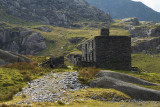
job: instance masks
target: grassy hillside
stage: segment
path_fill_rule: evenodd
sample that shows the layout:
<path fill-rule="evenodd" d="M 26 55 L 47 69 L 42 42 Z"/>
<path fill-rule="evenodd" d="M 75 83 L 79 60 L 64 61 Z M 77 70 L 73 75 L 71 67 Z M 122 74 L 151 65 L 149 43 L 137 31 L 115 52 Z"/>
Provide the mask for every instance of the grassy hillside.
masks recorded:
<path fill-rule="evenodd" d="M 80 44 L 86 40 L 93 38 L 95 36 L 101 35 L 100 34 L 100 28 L 90 27 L 84 26 L 81 28 L 80 29 L 76 28 L 71 29 L 58 27 L 48 26 L 49 27 L 52 29 L 52 32 L 44 32 L 34 29 L 39 27 L 41 26 L 31 26 L 30 28 L 33 30 L 37 31 L 35 32 L 40 32 L 46 39 L 47 46 L 48 48 L 40 53 L 39 55 L 52 56 L 59 56 L 64 54 L 66 55 L 72 52 L 79 51 L 77 48 Z M 121 36 L 129 36 L 129 35 L 128 31 L 123 29 L 119 27 L 120 28 L 114 27 L 113 26 L 110 30 L 110 35 Z M 79 37 L 86 38 L 84 39 L 78 43 L 74 44 L 69 42 L 69 38 L 70 39 L 75 37 Z M 90 22 L 94 25 L 97 23 L 95 22 Z M 55 43 L 50 43 L 51 40 L 55 41 L 53 42 Z M 61 47 L 64 47 L 62 50 Z"/>
<path fill-rule="evenodd" d="M 133 54 L 132 57 L 132 66 L 139 67 L 142 71 L 150 73 L 160 73 L 160 59 L 159 55 L 153 55 L 139 54 Z"/>
<path fill-rule="evenodd" d="M 53 56 L 55 57 L 60 56 L 65 54 L 66 55 L 72 52 L 75 52 L 80 51 L 76 48 L 80 46 L 80 44 L 86 40 L 93 38 L 95 36 L 101 35 L 100 34 L 100 28 L 98 27 L 102 27 L 103 23 L 104 22 L 85 22 L 81 23 L 75 23 L 83 26 L 80 28 L 73 28 L 71 29 L 69 28 L 55 27 L 47 25 L 34 25 L 33 27 L 31 23 L 29 27 L 28 25 L 13 24 L 6 23 L 6 25 L 10 26 L 11 27 L 22 27 L 33 30 L 34 31 L 41 33 L 46 39 L 47 48 L 43 51 L 38 54 L 40 56 Z M 113 27 L 115 26 L 111 27 L 110 32 L 111 34 L 109 35 L 120 36 L 129 36 L 129 34 L 128 30 L 125 30 L 120 27 Z M 83 38 L 80 42 L 76 43 L 72 43 L 68 40 L 75 37 L 79 37 Z M 37 29 L 38 28 L 43 27 L 41 26 L 46 26 L 53 30 L 50 32 L 44 32 Z M 92 25 L 91 27 L 84 24 L 87 23 Z M 63 49 L 61 48 L 62 46 L 63 48 Z"/>
<path fill-rule="evenodd" d="M 3 66 L 0 68 L 0 101 L 9 100 L 10 100 L 14 97 L 12 96 L 23 89 L 22 88 L 27 84 L 27 82 L 37 78 L 41 76 L 46 74 L 51 71 L 50 69 L 46 68 L 41 68 L 37 66 L 37 63 L 14 63 L 14 64 Z"/>
<path fill-rule="evenodd" d="M 66 55 L 70 53 L 79 53 L 77 52 L 81 51 L 76 48 L 85 40 L 90 39 L 100 34 L 100 30 L 99 28 L 83 26 L 83 27 L 79 29 L 77 28 L 70 29 L 66 28 L 55 27 L 51 26 L 46 26 L 53 30 L 51 31 L 53 32 L 45 32 L 35 29 L 45 25 L 28 26 L 16 25 L 10 25 L 13 27 L 18 27 L 16 26 L 28 28 L 37 32 L 40 32 L 46 39 L 47 46 L 48 48 L 41 52 L 38 56 L 59 56 L 64 54 Z M 56 103 L 47 103 L 49 102 L 44 103 L 40 102 L 41 103 L 35 103 L 34 102 L 33 107 L 42 106 L 57 106 L 70 107 L 74 106 L 77 107 L 81 106 L 94 107 L 101 107 L 99 106 L 106 107 L 104 106 L 111 107 L 121 107 L 119 106 L 132 107 L 139 106 L 144 107 L 159 106 L 160 104 L 159 102 L 123 102 L 128 99 L 129 99 L 129 96 L 125 95 L 126 94 L 120 92 L 113 89 L 92 89 L 88 88 L 90 89 L 85 89 L 76 91 L 72 93 L 72 97 L 76 97 L 76 100 L 68 104 L 66 104 L 63 102 L 59 101 Z M 13 98 L 14 99 L 8 102 L 6 103 L 11 104 L 13 104 L 22 100 L 25 99 L 25 95 L 21 96 L 16 99 L 12 96 L 19 91 L 25 86 L 26 86 L 28 81 L 38 78 L 50 72 L 52 70 L 38 67 L 36 63 L 29 64 L 23 63 L 17 63 L 7 66 L 2 67 L 4 68 L 0 68 L 0 100 L 3 101 L 9 100 Z M 159 65 L 160 59 L 157 55 L 151 56 L 152 55 L 138 54 L 133 54 L 132 57 L 132 65 L 136 67 L 138 67 L 145 72 L 139 73 L 128 71 L 116 71 L 114 72 L 119 72 L 127 74 L 134 76 L 156 83 L 160 83 L 160 67 Z M 80 72 L 79 78 L 82 83 L 85 83 L 95 78 L 95 75 L 99 70 L 91 68 L 83 68 Z M 113 23 L 111 29 L 111 35 L 117 35 L 117 36 L 121 35 L 128 36 L 129 34 L 127 30 L 122 29 L 122 25 L 117 22 L 118 23 Z M 86 37 L 79 42 L 75 44 L 74 43 L 70 43 L 69 40 L 73 37 Z M 101 101 L 101 98 L 105 97 L 108 101 L 112 101 L 113 95 L 118 99 L 124 99 L 120 102 L 109 102 Z M 149 86 L 146 88 L 150 88 L 160 90 L 160 86 Z M 32 58 L 36 61 L 41 62 L 41 57 L 36 58 L 36 57 Z M 57 69 L 57 71 L 63 72 L 67 70 L 65 70 Z M 96 94 L 96 99 L 92 99 L 94 95 L 95 96 Z M 4 107 L 7 105 L 2 103 Z M 61 47 L 65 47 L 62 50 Z"/>

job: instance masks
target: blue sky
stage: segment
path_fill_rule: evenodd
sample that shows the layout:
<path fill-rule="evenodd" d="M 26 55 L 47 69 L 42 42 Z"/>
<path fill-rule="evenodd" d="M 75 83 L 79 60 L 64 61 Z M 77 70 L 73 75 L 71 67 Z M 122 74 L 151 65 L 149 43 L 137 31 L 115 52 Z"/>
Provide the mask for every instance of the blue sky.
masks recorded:
<path fill-rule="evenodd" d="M 159 12 L 160 12 L 160 0 L 132 0 L 135 1 L 140 1 L 144 3 L 146 5 Z"/>

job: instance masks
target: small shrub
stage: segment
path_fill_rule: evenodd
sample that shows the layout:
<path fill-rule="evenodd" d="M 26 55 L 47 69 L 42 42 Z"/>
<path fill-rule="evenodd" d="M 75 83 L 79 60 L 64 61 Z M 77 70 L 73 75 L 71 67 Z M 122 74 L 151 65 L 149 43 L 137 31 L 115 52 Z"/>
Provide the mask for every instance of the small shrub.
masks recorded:
<path fill-rule="evenodd" d="M 22 87 L 19 87 L 19 92 L 22 91 Z"/>
<path fill-rule="evenodd" d="M 16 94 L 18 91 L 19 90 L 13 89 L 11 91 L 12 94 Z"/>
<path fill-rule="evenodd" d="M 61 102 L 63 101 L 58 100 L 58 104 L 61 105 L 65 105 L 65 103 Z"/>
<path fill-rule="evenodd" d="M 78 74 L 79 80 L 82 84 L 86 84 L 90 81 L 95 78 L 95 76 L 99 71 L 100 73 L 100 69 L 98 69 L 93 67 L 90 67 L 86 68 L 82 68 L 79 72 L 79 76 Z"/>
<path fill-rule="evenodd" d="M 32 80 L 30 74 L 26 74 L 25 76 L 24 74 L 24 81 L 27 81 L 25 82 L 30 81 Z"/>
<path fill-rule="evenodd" d="M 77 70 L 77 71 L 81 69 L 83 69 L 75 65 L 73 67 L 73 70 Z"/>
<path fill-rule="evenodd" d="M 1 104 L 0 107 L 10 107 L 6 104 Z"/>
<path fill-rule="evenodd" d="M 24 93 L 22 96 L 22 98 L 26 98 L 27 97 Z"/>
<path fill-rule="evenodd" d="M 3 100 L 7 101 L 13 99 L 13 93 L 11 92 L 7 94 L 2 96 L 4 98 L 0 99 L 0 100 L 5 101 Z"/>

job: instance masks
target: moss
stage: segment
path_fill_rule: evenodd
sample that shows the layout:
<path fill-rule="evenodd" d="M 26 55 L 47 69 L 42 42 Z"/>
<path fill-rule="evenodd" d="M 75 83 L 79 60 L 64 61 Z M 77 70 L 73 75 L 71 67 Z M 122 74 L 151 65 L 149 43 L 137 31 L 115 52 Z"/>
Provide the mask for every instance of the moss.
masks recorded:
<path fill-rule="evenodd" d="M 123 101 L 131 99 L 130 97 L 123 93 L 115 90 L 114 89 L 110 89 L 94 88 L 89 88 L 85 89 L 79 90 L 73 93 L 73 94 L 76 99 L 76 100 L 81 99 L 87 99 L 85 100 L 91 99 L 101 101 L 119 101 L 123 100 Z"/>

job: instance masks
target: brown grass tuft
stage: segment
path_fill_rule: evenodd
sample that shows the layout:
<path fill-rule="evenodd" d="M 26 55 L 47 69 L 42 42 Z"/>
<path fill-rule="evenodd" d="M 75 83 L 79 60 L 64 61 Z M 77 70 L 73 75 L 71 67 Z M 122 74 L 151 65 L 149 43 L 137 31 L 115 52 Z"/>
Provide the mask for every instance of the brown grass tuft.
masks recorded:
<path fill-rule="evenodd" d="M 90 81 L 94 79 L 96 74 L 101 71 L 99 70 L 101 69 L 98 69 L 93 67 L 89 67 L 87 68 L 83 68 L 79 70 L 79 74 L 78 78 L 79 76 L 79 80 L 82 84 L 86 84 Z"/>

